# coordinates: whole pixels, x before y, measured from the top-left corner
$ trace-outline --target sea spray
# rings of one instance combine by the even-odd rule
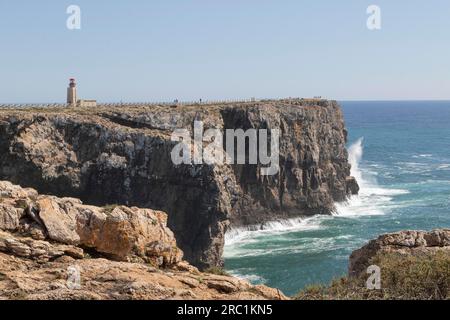
[[[278,283],[277,276],[267,273],[266,269],[281,267],[276,259],[284,259],[284,261],[298,260],[298,268],[304,265],[308,270],[310,279],[305,275],[303,281],[307,283],[314,283],[314,269],[308,269],[310,263],[326,264],[326,260],[322,262],[311,262],[318,256],[322,257],[333,256],[333,260],[347,261],[347,250],[358,246],[365,241],[357,236],[349,229],[341,230],[342,227],[356,223],[361,223],[371,216],[383,216],[395,208],[394,196],[407,193],[408,191],[383,187],[378,184],[376,177],[376,172],[370,171],[363,159],[364,153],[364,139],[360,138],[349,146],[349,162],[352,166],[351,173],[357,180],[361,188],[359,196],[353,196],[345,203],[336,203],[336,212],[331,216],[321,215],[268,222],[263,224],[230,229],[225,236],[225,244],[224,257],[228,265],[227,269],[229,273],[257,284],[263,284],[273,285]],[[346,252],[344,255],[336,256],[336,252]],[[262,265],[255,261],[263,261]],[[288,282],[283,285],[289,287]]]
[[[391,205],[392,196],[408,193],[404,190],[383,188],[379,186],[373,173],[361,167],[364,153],[364,138],[361,137],[348,148],[349,154],[348,158],[351,165],[351,175],[356,178],[361,188],[359,195],[351,197],[347,203],[340,203],[336,204],[336,209],[335,216],[342,217],[373,215],[378,215],[385,214]],[[276,234],[301,231],[316,230],[321,228],[321,223],[328,217],[318,216],[312,217],[303,217],[285,220],[270,221],[260,225],[255,225],[229,229],[225,236],[225,243],[229,250],[230,246],[242,244],[258,240],[256,238],[272,236]]]
[[[348,160],[351,166],[351,175],[356,178],[356,179],[360,185],[364,182],[361,171],[359,167],[361,161],[363,156],[363,146],[364,138],[362,137],[349,147],[348,152],[349,153]]]
[[[409,193],[405,190],[384,188],[379,186],[374,173],[366,169],[362,166],[364,151],[364,138],[361,137],[348,147],[349,154],[348,158],[351,165],[351,175],[356,178],[361,188],[359,195],[351,197],[347,203],[336,203],[335,217],[352,217],[376,215],[382,215],[387,213],[395,206],[392,201],[394,196]],[[232,247],[259,241],[262,238],[273,236],[279,234],[320,229],[323,221],[329,218],[322,216],[316,216],[312,217],[303,217],[285,220],[279,220],[267,222],[263,224],[230,229],[225,236],[225,244],[227,247],[225,251],[225,256],[232,251]]]
[[[393,205],[392,201],[394,196],[398,195],[407,194],[407,190],[385,188],[379,186],[374,172],[362,169],[362,164],[364,152],[364,139],[362,136],[348,148],[349,155],[348,159],[351,166],[351,175],[355,177],[360,187],[359,195],[351,197],[347,203],[340,203],[336,204],[336,210],[335,215],[340,216],[353,217],[369,215],[382,215],[388,213]]]

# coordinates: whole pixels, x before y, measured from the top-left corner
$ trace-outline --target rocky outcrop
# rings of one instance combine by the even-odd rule
[[[450,254],[450,229],[442,229],[429,232],[419,231],[404,231],[383,235],[381,235],[378,239],[370,241],[367,245],[353,252],[350,257],[349,266],[349,276],[357,276],[364,272],[370,264],[370,260],[380,253],[396,253],[404,255],[415,255],[427,253],[433,253],[437,251],[444,251]]]
[[[0,299],[59,299],[182,299],[287,299],[280,291],[263,286],[254,286],[245,281],[228,276],[204,273],[182,260],[182,252],[177,246],[173,234],[166,226],[167,214],[147,209],[130,208],[123,206],[102,208],[84,205],[77,199],[40,195],[33,189],[26,189],[0,180]]]
[[[120,108],[26,110],[20,111],[0,110],[0,179],[34,188],[43,193],[64,197],[75,197],[93,205],[118,204],[160,210],[168,213],[168,225],[175,234],[178,243],[188,261],[202,268],[221,265],[225,231],[230,227],[260,224],[272,220],[317,214],[330,214],[334,209],[334,201],[345,201],[348,195],[358,192],[357,182],[351,177],[345,146],[347,136],[341,111],[336,102],[320,100],[294,100],[267,101],[234,105],[160,107],[156,106]],[[205,129],[279,129],[281,133],[279,171],[275,176],[264,176],[260,174],[261,165],[175,165],[171,160],[171,152],[176,143],[171,141],[172,131],[182,128],[192,131],[194,119],[203,121]],[[57,207],[66,212],[75,204],[35,203],[42,208],[42,220],[50,227],[50,237],[69,243],[88,240],[80,238],[84,232],[69,233],[53,221],[47,220],[45,210]],[[117,221],[131,213],[119,208],[110,219]],[[103,217],[86,209],[85,218],[102,222]],[[16,225],[17,215],[13,214],[0,223]],[[70,213],[64,225],[76,223]],[[99,235],[105,236],[109,230],[99,230]],[[125,247],[120,255],[127,254]]]
[[[182,266],[172,270],[161,270],[144,264],[124,262],[117,262],[100,258],[96,259],[82,259],[76,260],[68,256],[62,256],[50,262],[40,263],[0,252],[0,299],[61,300],[163,300],[171,299],[176,300],[281,300],[287,299],[279,290],[261,286],[252,286],[248,282],[231,277],[202,273],[192,267],[187,269]]]
[[[35,240],[31,238],[16,236],[6,232],[0,231],[0,252],[8,253],[14,256],[31,259],[33,259],[39,262],[46,262],[64,256],[68,256],[79,259],[84,258],[84,253],[83,249],[73,246],[57,244],[52,244],[46,241]]]
[[[19,234],[19,238],[3,234],[0,244],[0,248],[22,257],[32,257],[41,256],[51,259],[64,254],[68,250],[73,250],[79,257],[81,248],[85,248],[118,261],[134,261],[147,262],[159,267],[172,265],[181,261],[182,251],[177,247],[174,235],[167,227],[167,217],[165,213],[148,209],[130,208],[122,206],[103,208],[83,205],[80,200],[71,198],[59,198],[52,196],[38,195],[34,189],[24,189],[5,181],[0,181],[1,206],[0,217],[0,229]],[[57,242],[57,246],[50,245],[48,241]]]

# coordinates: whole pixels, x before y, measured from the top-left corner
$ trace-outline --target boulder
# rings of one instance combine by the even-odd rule
[[[80,238],[76,229],[76,220],[78,213],[78,211],[72,204],[68,205],[65,203],[57,202],[57,200],[50,197],[40,197],[36,203],[40,218],[45,226],[49,239],[66,244],[79,244]]]
[[[355,178],[353,177],[347,177],[346,180],[346,186],[347,194],[352,195],[356,195],[359,193],[360,189],[360,188]]]
[[[77,232],[80,237],[80,243],[85,246],[94,248],[99,252],[111,255],[114,259],[126,261],[136,257],[152,262],[157,265],[171,265],[181,261],[182,253],[177,247],[174,235],[167,227],[167,216],[165,213],[148,209],[130,208],[119,206],[115,208],[110,212],[106,212],[94,207],[88,207],[84,206],[77,218]]]

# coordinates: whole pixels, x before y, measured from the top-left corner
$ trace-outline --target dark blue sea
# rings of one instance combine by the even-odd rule
[[[251,281],[282,289],[286,294],[291,295],[310,284],[329,283],[332,279],[345,275],[348,267],[348,258],[351,252],[381,234],[408,229],[431,230],[435,228],[450,227],[450,101],[354,102],[341,102],[349,135],[349,159],[352,165],[352,173],[357,179],[361,188],[360,195],[351,199],[347,204],[339,204],[335,216],[323,216],[272,223],[267,230],[256,231],[234,230],[227,235],[225,254],[226,268],[228,272]]]

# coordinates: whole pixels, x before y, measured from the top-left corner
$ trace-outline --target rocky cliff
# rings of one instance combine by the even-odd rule
[[[118,206],[99,207],[83,205],[79,199],[39,195],[34,189],[24,189],[9,182],[0,181],[0,299],[132,299],[225,299],[229,300],[242,299],[287,299],[280,291],[263,286],[252,286],[247,282],[229,276],[204,273],[182,260],[182,251],[177,247],[174,235],[167,227],[167,215],[163,212],[132,207]]]
[[[448,300],[450,296],[450,229],[439,229],[431,231],[401,231],[379,236],[351,254],[349,264],[349,276],[333,280],[329,286],[317,285],[311,286],[300,292],[296,297],[297,299],[320,300]]]
[[[345,146],[347,134],[340,108],[336,102],[320,100],[281,100],[227,105],[175,106],[170,108],[160,106],[84,109],[0,110],[0,178],[28,187],[33,187],[42,193],[65,197],[75,197],[93,205],[119,204],[162,210],[169,214],[168,223],[188,261],[201,268],[221,264],[225,232],[230,226],[259,225],[270,220],[317,214],[331,214],[335,201],[345,201],[349,194],[358,192],[358,185],[351,176]],[[195,119],[203,121],[205,129],[280,129],[280,170],[275,176],[264,176],[260,174],[261,165],[174,165],[170,154],[177,142],[171,142],[171,135],[176,128],[192,130]]]
[[[376,239],[371,241],[360,249],[356,250],[351,254],[349,264],[349,276],[357,276],[365,272],[368,266],[370,266],[372,260],[378,255],[394,253],[405,256],[424,256],[438,252],[443,252],[450,257],[450,229],[441,229],[428,232],[422,231],[402,231],[394,233],[382,235]],[[445,280],[450,284],[450,279]]]

